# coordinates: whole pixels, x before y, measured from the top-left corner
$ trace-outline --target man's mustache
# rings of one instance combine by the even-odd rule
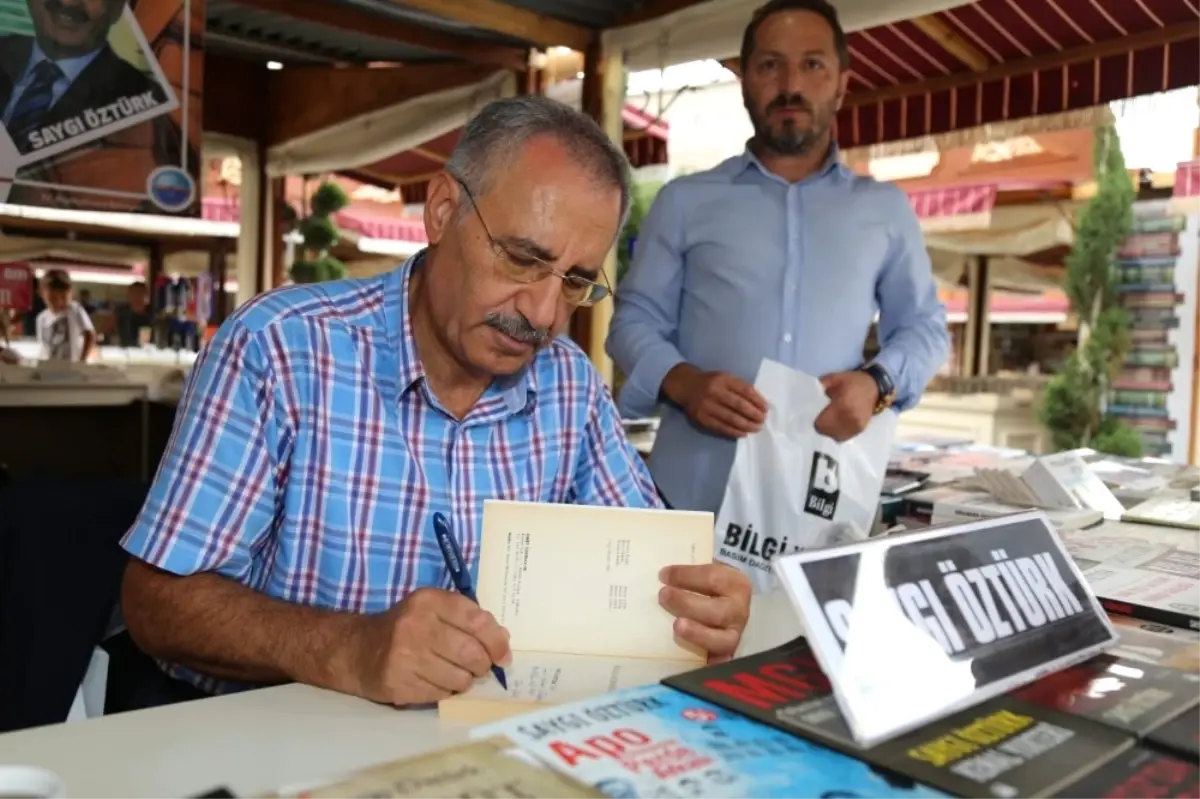
[[[791,109],[797,109],[806,111],[812,114],[812,107],[808,100],[801,94],[781,94],[768,103],[765,109],[768,114],[776,110]]]
[[[64,6],[60,0],[44,0],[44,8],[49,12],[65,16],[74,22],[82,24],[89,22],[91,18],[84,9],[77,6]]]
[[[509,315],[494,311],[485,316],[485,324],[514,339],[538,348],[546,345],[551,337],[549,330],[532,325],[523,315]]]

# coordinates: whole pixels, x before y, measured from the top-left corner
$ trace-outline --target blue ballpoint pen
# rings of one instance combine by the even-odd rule
[[[469,571],[465,563],[458,543],[451,531],[446,517],[441,512],[435,512],[433,516],[435,535],[453,582],[458,592],[473,602],[478,603]],[[493,665],[490,669],[501,686],[507,691],[507,683],[505,673],[499,665]]]

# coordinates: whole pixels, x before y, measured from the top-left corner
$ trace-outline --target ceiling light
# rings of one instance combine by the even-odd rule
[[[283,69],[283,65],[281,62],[272,60],[273,61],[268,61],[266,65],[268,70],[277,71]]]

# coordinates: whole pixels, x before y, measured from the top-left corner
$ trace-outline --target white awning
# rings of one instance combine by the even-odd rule
[[[0,203],[0,217],[5,217],[59,223],[66,225],[78,225],[102,227],[142,234],[228,238],[237,238],[240,225],[236,222],[218,222],[186,217],[178,217],[150,214],[89,211]]]
[[[475,112],[492,100],[513,95],[517,87],[512,71],[502,70],[477,83],[429,93],[392,106],[355,117],[340,123],[274,146],[268,152],[267,173],[272,176],[291,174],[318,174],[362,167],[404,152],[463,126]]]
[[[929,249],[964,255],[981,255],[1022,257],[1060,246],[1070,246],[1075,238],[1072,223],[1079,203],[1065,201],[1056,203],[1038,203],[1026,205],[1000,206],[992,209],[988,226],[976,229],[938,232],[926,231],[926,244]]]

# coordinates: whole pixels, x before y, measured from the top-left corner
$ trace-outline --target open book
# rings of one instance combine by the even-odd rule
[[[439,702],[439,715],[445,719],[477,723],[495,720],[546,705],[575,701],[622,688],[646,684],[704,664],[705,654],[680,642],[673,634],[673,617],[659,605],[660,570],[667,565],[700,564],[712,562],[714,523],[712,513],[486,501],[483,517],[477,587],[478,601],[510,632],[513,663],[505,669],[509,690],[504,690],[491,675],[476,682],[470,692]]]

